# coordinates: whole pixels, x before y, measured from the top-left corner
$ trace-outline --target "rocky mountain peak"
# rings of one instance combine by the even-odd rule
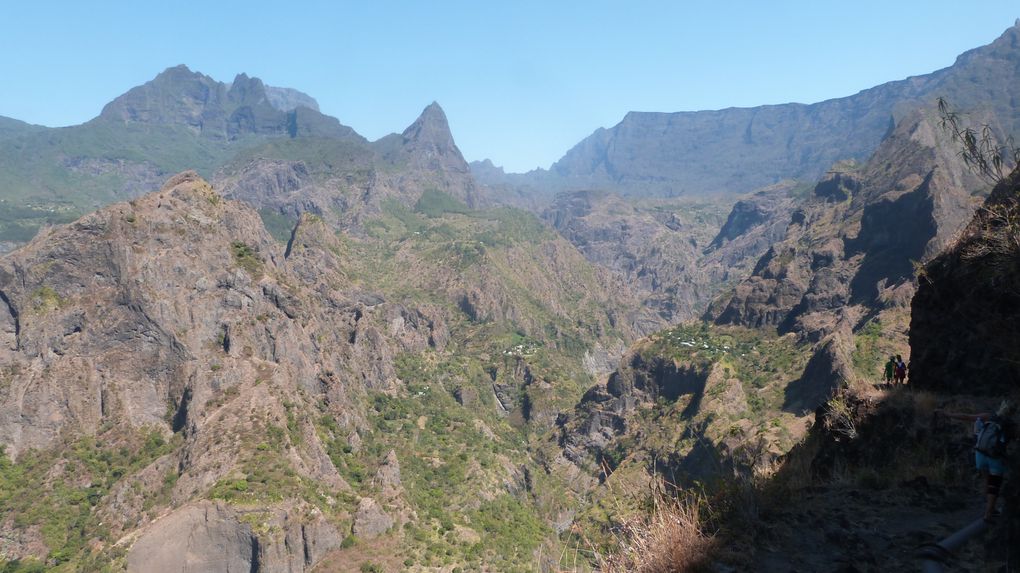
[[[229,85],[180,65],[166,70],[147,83],[133,88],[104,107],[99,119],[127,124],[140,123],[184,127],[204,137],[229,140],[244,134],[279,135],[310,134],[343,137],[353,136],[353,131],[335,120],[318,112],[318,104],[309,96],[295,90],[268,87],[261,79],[242,73],[237,75]]]
[[[179,64],[179,65],[166,68],[164,71],[159,73],[152,81],[156,83],[164,83],[177,82],[190,79],[212,79],[199,72],[193,71],[185,64]]]
[[[185,64],[166,69],[149,82],[131,89],[105,106],[99,118],[127,122],[168,124],[178,123],[201,128],[205,111],[220,104],[225,95],[222,85],[211,78],[200,73],[191,71]]]
[[[268,103],[265,86],[262,80],[248,76],[244,72],[236,76],[229,89],[228,94],[229,99],[238,102],[253,104],[264,102]]]
[[[478,200],[476,185],[472,176],[470,167],[455,144],[445,113],[437,102],[433,102],[425,108],[417,119],[399,136],[393,135],[380,141],[395,146],[385,153],[408,165],[428,180],[428,185],[437,188],[444,189],[452,195],[463,200],[470,206],[474,206]]]
[[[426,145],[437,150],[457,150],[445,113],[436,101],[427,106],[416,120],[402,134],[405,145]]]

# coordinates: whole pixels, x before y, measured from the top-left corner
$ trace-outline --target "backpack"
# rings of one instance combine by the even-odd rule
[[[1007,437],[1003,422],[999,417],[994,416],[987,421],[984,422],[978,434],[975,446],[975,450],[991,458],[1004,458],[1006,451]]]

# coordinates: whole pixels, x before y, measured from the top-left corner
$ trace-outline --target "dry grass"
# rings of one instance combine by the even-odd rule
[[[703,530],[701,515],[705,500],[696,496],[662,496],[649,518],[625,524],[622,530],[620,549],[600,562],[598,570],[604,573],[638,572],[643,573],[672,573],[709,571],[709,557],[713,552],[715,539]]]
[[[858,434],[857,425],[856,396],[851,396],[846,392],[839,392],[829,400],[824,419],[825,428],[830,431],[852,440],[856,438]]]

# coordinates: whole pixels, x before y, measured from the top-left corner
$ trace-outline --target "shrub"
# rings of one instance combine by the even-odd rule
[[[263,273],[263,261],[256,251],[248,245],[239,241],[235,241],[231,243],[231,252],[237,265],[243,269],[255,280],[261,279]]]

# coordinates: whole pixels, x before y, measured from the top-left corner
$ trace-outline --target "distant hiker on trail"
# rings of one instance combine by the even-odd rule
[[[892,384],[896,367],[896,361],[895,357],[891,355],[886,363],[885,362],[884,379],[887,386]]]
[[[906,365],[902,358],[898,353],[895,357],[895,371],[894,376],[897,384],[905,384],[906,374],[907,370]]]
[[[951,419],[973,422],[976,441],[974,447],[976,468],[985,477],[987,502],[984,514],[985,521],[991,521],[995,515],[995,507],[1005,472],[1006,447],[1013,433],[1013,424],[1012,417],[1016,407],[1008,401],[1002,401],[995,414],[987,413],[969,414],[944,412]]]

